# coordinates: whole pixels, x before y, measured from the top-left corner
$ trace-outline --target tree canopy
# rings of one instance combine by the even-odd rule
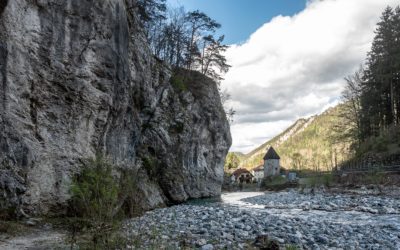
[[[398,126],[400,121],[400,16],[400,7],[393,8],[387,7],[383,13],[375,31],[375,35],[370,52],[368,53],[365,66],[352,76],[346,78],[347,86],[343,96],[345,100],[349,102],[349,108],[354,126],[353,134],[360,142],[372,136],[377,136],[383,130],[387,129],[392,126]]]
[[[221,26],[218,22],[199,10],[188,12],[181,8],[167,10],[164,0],[137,0],[138,12],[152,50],[153,54],[158,58],[177,68],[185,68],[189,70],[196,70],[218,81],[222,79],[221,75],[227,72],[230,67],[227,63],[224,53],[229,46],[223,44],[224,36],[215,37],[215,33]]]

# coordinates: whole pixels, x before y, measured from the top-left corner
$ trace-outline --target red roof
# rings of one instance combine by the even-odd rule
[[[236,170],[231,174],[234,175],[236,177],[237,177],[241,174],[243,173],[248,174],[252,175],[251,174],[247,169],[245,169],[241,168]]]

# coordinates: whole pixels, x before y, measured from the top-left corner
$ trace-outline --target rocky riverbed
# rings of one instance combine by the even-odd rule
[[[219,249],[259,249],[252,245],[258,236],[262,236],[274,241],[283,249],[336,249],[400,249],[400,189],[386,190],[383,195],[380,189],[360,189],[349,191],[338,190],[335,193],[332,189],[328,191],[292,190],[277,192],[240,192],[223,194],[220,200],[203,200],[147,212],[143,216],[125,221],[121,237],[123,244],[129,249],[200,249],[204,250]],[[57,232],[50,227],[31,230],[24,235],[13,237],[0,238],[0,249],[53,249],[48,246],[58,246],[57,249],[69,249],[64,241],[68,238],[65,231]]]
[[[378,196],[364,192],[356,192],[349,194],[320,192],[312,193],[303,193],[293,190],[274,193],[230,193],[222,195],[222,202],[197,205],[182,205],[160,209],[148,212],[142,217],[130,220],[125,227],[126,233],[132,241],[131,248],[144,248],[154,246],[176,249],[198,248],[203,249],[250,249],[256,237],[260,235],[268,235],[269,239],[273,239],[283,248],[289,246],[295,246],[300,249],[400,249],[400,201],[398,196]]]

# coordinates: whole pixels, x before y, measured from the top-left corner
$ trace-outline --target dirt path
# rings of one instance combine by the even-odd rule
[[[57,249],[70,249],[63,242],[66,236],[65,232],[56,231],[52,230],[45,230],[35,229],[34,231],[26,235],[22,236],[10,237],[11,238],[0,239],[0,249],[15,250],[25,250],[27,249],[32,250]]]

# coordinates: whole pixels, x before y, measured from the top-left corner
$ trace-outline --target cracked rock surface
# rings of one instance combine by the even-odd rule
[[[0,10],[0,207],[5,208],[17,207],[31,214],[44,214],[54,211],[62,211],[69,197],[68,192],[72,176],[80,171],[82,160],[95,156],[96,152],[105,153],[116,166],[137,170],[137,203],[143,210],[168,204],[181,202],[187,199],[219,195],[223,176],[223,163],[231,142],[229,128],[215,82],[196,73],[185,91],[176,90],[170,83],[171,69],[152,56],[135,14],[128,1],[120,0],[39,0],[15,1],[1,1]],[[149,156],[154,164],[149,170],[143,163]]]

